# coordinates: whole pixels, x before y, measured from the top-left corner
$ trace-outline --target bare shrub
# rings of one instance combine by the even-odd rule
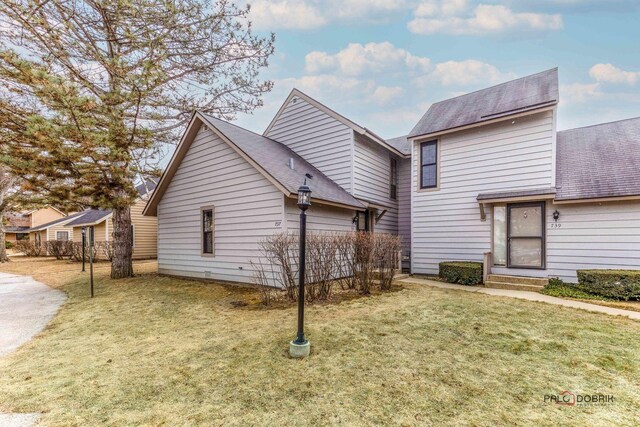
[[[284,232],[271,235],[266,237],[259,243],[261,260],[257,261],[261,271],[259,279],[268,286],[278,288],[284,289],[287,298],[292,301],[297,301],[298,250],[299,244],[298,236],[296,234]]]
[[[356,232],[354,242],[354,267],[355,289],[362,294],[369,294],[373,284],[373,278],[374,262],[373,264],[375,246],[374,237],[374,233],[364,232]]]
[[[52,241],[48,241],[44,243],[44,247],[47,254],[54,257],[59,260],[72,257],[73,253],[73,242],[66,240],[54,240]]]
[[[43,245],[39,242],[28,240],[20,240],[16,242],[16,250],[23,254],[27,256],[33,257],[43,255],[44,250]]]
[[[336,261],[335,265],[336,273],[336,280],[343,290],[352,289],[356,289],[357,281],[354,274],[356,270],[355,243],[356,233],[348,232],[350,233],[339,233],[335,234],[336,254]]]
[[[344,290],[354,290],[363,294],[370,294],[378,279],[381,291],[390,289],[399,261],[398,257],[401,242],[398,236],[388,234],[361,232],[333,233],[309,232],[306,241],[305,300],[309,302],[330,299],[335,286],[339,286]],[[299,241],[298,235],[291,233],[278,233],[264,238],[260,243],[260,258],[251,262],[254,272],[254,281],[259,287],[263,303],[268,305],[279,293],[278,289],[283,289],[287,299],[292,302],[297,300]]]
[[[99,256],[101,253],[108,261],[112,261],[114,252],[114,247],[113,242],[109,241],[100,241],[102,242],[97,242],[95,243],[96,251],[96,256]]]
[[[401,239],[398,235],[384,234],[376,234],[374,240],[374,266],[377,271],[381,290],[390,290],[396,272],[399,268],[400,261]]]
[[[337,247],[338,235],[335,233],[309,233],[307,237],[306,246],[306,259],[307,263],[305,280],[309,285],[308,290],[305,295],[308,301],[321,300],[326,300],[331,297],[332,289],[334,282],[337,277],[338,266]]]
[[[73,242],[72,249],[71,259],[78,261],[82,261],[82,242]],[[94,244],[92,255],[94,260],[97,259],[98,251],[98,243]],[[89,249],[88,244],[85,248],[85,261],[89,261]]]

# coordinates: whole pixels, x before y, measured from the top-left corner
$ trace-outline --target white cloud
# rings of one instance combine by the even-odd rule
[[[503,73],[496,66],[476,60],[467,60],[463,61],[449,61],[436,64],[433,71],[430,74],[414,79],[414,83],[421,88],[431,83],[436,82],[445,86],[458,86],[481,85],[487,86],[507,81],[517,77],[512,73]]]
[[[596,64],[590,69],[589,73],[592,78],[599,82],[634,85],[640,80],[640,72],[626,71],[616,67],[611,64]]]
[[[318,51],[312,52],[305,56],[306,70],[311,73],[327,70],[339,70],[343,75],[356,76],[371,72],[386,72],[415,70],[421,72],[427,71],[430,66],[430,60],[425,57],[416,56],[403,49],[396,47],[388,41],[380,43],[368,43],[364,45],[357,43],[352,43],[342,50],[335,54]]]
[[[562,85],[560,91],[561,100],[570,103],[584,103],[593,99],[600,98],[604,94],[600,91],[600,87],[599,83],[591,83],[589,84],[577,83]]]
[[[399,86],[391,86],[393,87],[385,86],[378,86],[374,91],[371,97],[373,101],[379,105],[383,106],[401,97],[404,93],[404,89]]]
[[[251,7],[250,18],[255,28],[259,30],[292,29],[312,29],[321,27],[325,25],[327,21],[318,8],[309,2],[302,0],[278,0],[274,1],[266,0],[257,0],[251,3]]]
[[[503,5],[496,5],[480,4],[471,10],[466,1],[462,0],[445,1],[429,1],[421,3],[414,11],[414,19],[407,24],[408,29],[413,33],[426,35],[440,33],[458,35],[476,35],[497,34],[509,31],[533,31],[558,30],[563,27],[562,15],[556,14],[550,14],[519,12],[515,12]]]
[[[359,21],[376,22],[387,21],[392,16],[410,8],[414,0],[327,0],[248,0],[251,7],[250,17],[256,29],[272,31],[280,29],[307,30],[319,28],[336,21],[353,22]]]

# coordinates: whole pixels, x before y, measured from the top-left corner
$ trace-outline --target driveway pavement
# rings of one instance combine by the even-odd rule
[[[57,312],[59,308],[66,299],[66,293],[51,288],[26,276],[21,276],[4,273],[0,273],[0,357],[7,355],[31,339],[45,327]],[[25,427],[34,425],[41,415],[36,413],[17,414],[13,413],[0,413],[0,427]]]
[[[66,299],[66,293],[53,289],[28,277],[4,273],[0,273],[0,357],[4,356],[28,341],[43,329],[53,317]]]

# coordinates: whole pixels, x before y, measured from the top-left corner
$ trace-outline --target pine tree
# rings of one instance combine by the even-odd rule
[[[28,184],[45,192],[49,200],[72,201],[94,207],[113,209],[114,254],[111,275],[115,278],[133,276],[130,207],[138,197],[133,184],[138,177],[158,176],[157,163],[166,145],[177,142],[178,134],[196,109],[226,119],[233,119],[238,112],[249,112],[262,104],[261,97],[273,84],[258,77],[273,52],[274,37],[259,37],[252,34],[247,9],[240,9],[225,0],[210,2],[198,0],[113,0],[99,1],[77,0],[0,0],[0,158]]]

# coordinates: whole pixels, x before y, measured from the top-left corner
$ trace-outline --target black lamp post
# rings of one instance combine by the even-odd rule
[[[310,351],[310,344],[304,335],[304,298],[305,276],[306,235],[306,211],[311,204],[310,201],[311,190],[305,180],[304,184],[299,187],[298,192],[298,206],[301,210],[300,217],[299,255],[299,279],[298,302],[298,326],[297,337],[290,345],[290,356],[300,358],[308,356]]]
[[[86,236],[86,227],[84,226],[81,228],[82,232],[82,272],[85,272],[85,256]]]

